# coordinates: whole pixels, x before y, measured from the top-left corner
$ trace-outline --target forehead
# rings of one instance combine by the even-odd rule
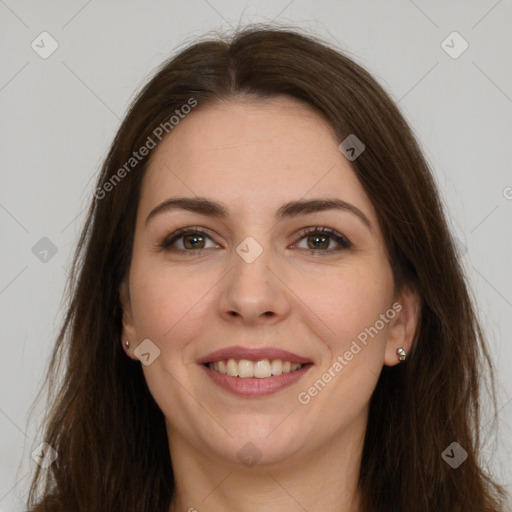
[[[282,96],[266,100],[241,98],[198,107],[178,124],[153,152],[143,183],[141,198],[141,212],[147,211],[160,202],[172,197],[197,195],[216,198],[239,211],[258,208],[276,210],[283,202],[314,197],[338,197],[366,210],[368,216],[376,219],[372,205],[348,161],[339,150],[339,142],[330,125],[312,107],[292,98]]]

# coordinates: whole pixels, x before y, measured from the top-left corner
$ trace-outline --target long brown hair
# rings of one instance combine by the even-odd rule
[[[492,366],[431,172],[406,121],[385,91],[362,67],[327,43],[294,30],[255,26],[237,32],[233,37],[221,36],[192,44],[164,64],[139,93],[119,129],[104,163],[72,266],[67,313],[55,346],[45,382],[53,393],[43,438],[58,452],[58,459],[45,471],[37,466],[28,497],[28,509],[40,511],[108,511],[167,512],[173,495],[173,475],[163,414],[150,394],[139,363],[127,357],[120,344],[121,322],[120,285],[129,268],[140,189],[149,155],[132,162],[133,152],[146,145],[149,137],[155,140],[155,129],[167,122],[170,117],[193,99],[200,106],[242,94],[262,98],[285,94],[306,102],[326,118],[341,141],[354,133],[367,148],[351,165],[378,214],[397,285],[407,284],[418,290],[422,303],[420,323],[407,362],[393,367],[384,367],[372,396],[359,480],[364,512],[449,512],[466,511],[497,512],[505,491],[493,481],[480,459],[480,384],[488,377],[492,402],[496,406]],[[454,470],[441,455],[455,441],[467,452],[467,459]],[[57,386],[57,371],[61,361],[65,361],[65,374]]]

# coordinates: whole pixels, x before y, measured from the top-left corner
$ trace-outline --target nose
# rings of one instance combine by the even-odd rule
[[[280,274],[277,261],[271,257],[271,249],[265,249],[254,261],[246,260],[236,252],[233,253],[231,269],[223,281],[224,287],[219,302],[219,313],[225,319],[231,321],[235,320],[246,325],[269,325],[283,320],[290,312],[290,292]]]

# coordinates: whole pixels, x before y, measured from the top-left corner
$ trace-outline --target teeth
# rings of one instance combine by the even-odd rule
[[[271,364],[271,369],[272,375],[278,375],[282,374],[283,370],[283,364],[281,360],[275,359],[277,360],[273,360]]]
[[[254,373],[254,364],[252,361],[248,360],[240,360],[238,364],[239,370],[238,369],[239,377],[244,378],[249,378],[253,377]]]
[[[233,359],[229,359],[208,363],[208,367],[213,370],[233,377],[248,378],[266,378],[287,373],[301,369],[303,365],[299,363],[292,363],[289,361],[283,361],[278,359],[272,360],[264,359],[253,362],[253,361],[242,359],[238,361]]]
[[[235,377],[239,375],[238,368],[238,363],[233,359],[229,359],[227,362],[227,375]],[[209,364],[210,368],[212,367],[212,363]]]
[[[258,361],[253,364],[254,368],[254,377],[259,378],[267,378],[271,376],[272,375],[271,370],[271,368],[269,360],[265,359],[265,360]]]

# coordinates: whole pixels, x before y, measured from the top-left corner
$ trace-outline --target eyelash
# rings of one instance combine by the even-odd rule
[[[309,251],[312,256],[323,256],[339,252],[351,248],[352,244],[349,240],[334,230],[325,226],[303,228],[299,233],[299,240],[314,234],[324,236],[333,240],[338,243],[340,247],[333,249],[322,250],[304,249]],[[196,254],[208,249],[185,249],[171,248],[172,244],[186,235],[193,235],[200,234],[212,239],[204,230],[198,227],[187,227],[178,230],[165,238],[159,245],[161,249],[169,252],[188,253],[194,253]]]

